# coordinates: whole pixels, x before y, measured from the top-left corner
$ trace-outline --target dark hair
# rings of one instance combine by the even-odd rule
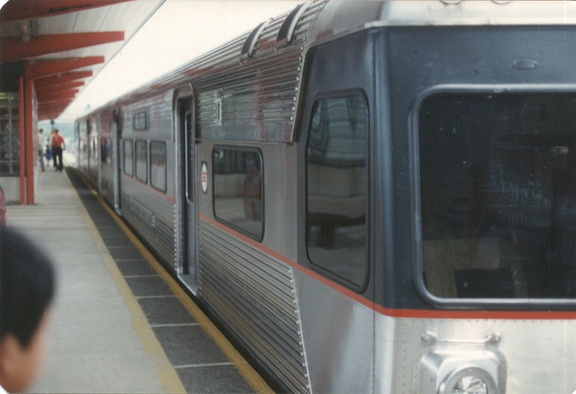
[[[23,347],[27,347],[36,331],[45,311],[52,301],[55,291],[55,271],[52,263],[48,256],[37,246],[22,234],[9,228],[0,228],[0,340],[8,334],[13,334]]]

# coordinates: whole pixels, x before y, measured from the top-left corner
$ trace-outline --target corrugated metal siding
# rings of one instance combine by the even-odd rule
[[[199,249],[200,268],[199,273],[201,277],[199,295],[225,322],[265,364],[272,368],[291,392],[309,392],[308,380],[295,293],[292,268],[211,225],[200,220]]]
[[[77,155],[78,167],[82,173],[87,174],[88,168],[88,142],[87,125],[87,121],[85,117],[77,121],[78,126],[77,145],[76,147],[78,151]]]
[[[193,83],[196,92],[197,108],[197,138],[205,138],[221,140],[250,141],[291,142],[294,137],[294,125],[296,106],[301,80],[303,58],[307,37],[316,18],[327,2],[313,2],[304,4],[290,41],[283,40],[277,41],[278,34],[288,15],[282,15],[269,21],[256,40],[251,56],[243,55],[242,50],[251,33],[245,34],[161,77],[155,81],[119,99],[116,103],[146,101],[153,95],[162,92],[170,92],[188,83]],[[215,102],[218,97],[222,99],[222,123],[217,118],[217,106]],[[129,131],[132,127],[125,123],[125,131]],[[129,116],[126,120],[131,121]]]
[[[89,118],[88,141],[87,156],[88,158],[87,177],[90,183],[97,189],[99,188],[98,182],[100,158],[99,157],[99,129],[98,116],[96,115]]]
[[[251,57],[242,59],[242,49],[248,35],[220,49],[209,58],[211,63],[217,65],[219,72],[202,78],[195,85],[198,95],[198,138],[224,140],[286,142],[292,142],[297,98],[299,94],[305,38],[314,20],[325,3],[311,3],[296,25],[293,39],[290,43],[282,42],[277,43],[276,38],[286,16],[273,20],[265,27],[256,43]],[[218,114],[217,101],[221,101],[221,119]],[[240,63],[232,60],[243,59]],[[209,63],[204,66],[209,69]]]
[[[160,139],[171,140],[172,132],[172,100],[173,90],[168,90],[150,96],[137,102],[128,104],[123,108],[123,135],[125,138],[150,139]],[[147,130],[134,130],[134,115],[144,111],[147,113]]]
[[[141,184],[135,180],[128,180],[124,177],[123,181],[122,198],[122,211],[123,215],[131,224],[139,234],[145,238],[159,255],[163,261],[173,266],[176,260],[175,253],[175,235],[174,224],[176,220],[176,210],[175,203],[171,202],[159,193],[155,192],[150,193],[150,188]]]
[[[153,189],[150,185],[150,165],[149,160],[147,167],[148,175],[146,184],[125,175],[122,180],[122,214],[151,245],[163,261],[173,267],[176,261],[176,224],[177,220],[174,185],[172,166],[174,161],[167,159],[167,190],[165,195],[161,192]],[[123,140],[146,140],[148,144],[148,155],[150,155],[150,141],[165,141],[167,145],[167,155],[174,155],[174,149],[172,142],[172,90],[159,92],[139,101],[130,103],[123,107]],[[147,115],[147,130],[134,130],[134,115],[145,111]]]
[[[99,191],[103,198],[109,203],[113,205],[114,203],[114,198],[113,167],[111,166],[112,160],[112,155],[117,154],[112,149],[113,141],[112,128],[112,119],[113,109],[108,109],[101,112],[99,118],[99,124],[100,124],[98,141],[99,147],[100,187]],[[102,151],[108,147],[109,152],[104,152]],[[106,147],[102,145],[106,143]]]

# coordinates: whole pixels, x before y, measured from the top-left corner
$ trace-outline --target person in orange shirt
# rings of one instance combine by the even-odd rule
[[[55,129],[53,135],[51,139],[52,154],[54,161],[55,170],[61,172],[63,169],[62,153],[64,148],[64,138],[59,134],[59,130]]]

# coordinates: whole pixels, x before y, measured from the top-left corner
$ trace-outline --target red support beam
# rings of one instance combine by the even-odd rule
[[[47,93],[42,95],[38,95],[38,102],[41,103],[45,103],[59,100],[64,99],[73,99],[79,91],[78,89],[72,89],[74,90],[70,90],[61,92]]]
[[[102,56],[93,56],[91,57],[86,57],[66,60],[46,61],[38,61],[34,64],[29,66],[30,70],[29,71],[31,78],[39,78],[58,74],[81,68],[103,63],[105,62],[105,58]]]
[[[52,0],[48,1],[44,0],[9,0],[0,11],[0,23],[13,22],[45,17],[72,12],[84,11],[93,8],[111,5],[132,0]]]
[[[119,41],[124,41],[124,31],[115,31],[113,32],[97,32],[66,34],[45,35],[30,39],[28,42],[24,42],[17,38],[9,37],[0,38],[0,63],[26,60],[27,59],[59,52]]]
[[[58,114],[65,110],[65,108],[70,104],[68,103],[62,103],[52,107],[44,109],[39,110],[39,116],[43,115],[44,114],[53,115]],[[52,117],[48,119],[54,119],[57,118],[52,116]]]
[[[58,118],[63,111],[68,107],[69,103],[58,107],[57,107],[50,109],[43,110],[38,113],[38,119],[41,120],[50,120]]]
[[[66,104],[61,104],[60,106],[56,107],[39,110],[38,114],[39,120],[52,119],[56,119],[66,108],[69,104],[70,103]]]
[[[47,94],[53,92],[59,92],[68,90],[78,88],[84,85],[86,83],[83,81],[72,81],[68,82],[39,88],[36,86],[37,95],[39,96]]]
[[[21,124],[20,131],[20,204],[35,204],[35,184],[34,180],[35,162],[37,155],[34,144],[35,140],[37,119],[37,112],[34,106],[35,91],[32,79],[28,78],[25,68],[24,76],[20,78],[20,101],[21,99],[20,120]]]
[[[41,111],[52,111],[56,109],[63,108],[70,104],[73,100],[74,99],[64,98],[63,99],[52,101],[54,102],[46,102],[41,105],[39,105],[38,110]]]
[[[25,154],[25,131],[28,123],[27,116],[31,116],[27,112],[31,107],[31,98],[30,101],[30,108],[27,104],[26,95],[26,85],[24,77],[19,77],[19,124],[20,156],[19,181],[19,199],[20,205],[26,204],[26,180],[25,171],[26,167]]]
[[[60,103],[57,105],[55,104],[54,106],[41,109],[38,110],[38,116],[40,120],[49,119],[55,119],[67,108],[70,103],[71,102],[62,102],[64,103]]]
[[[67,99],[62,99],[44,103],[38,107],[38,115],[40,120],[47,119],[54,119],[58,117],[71,103],[74,100],[69,98]],[[49,118],[43,117],[47,114],[51,115]]]
[[[51,86],[55,86],[60,84],[90,77],[93,75],[93,71],[80,71],[76,72],[67,72],[59,75],[55,75],[47,77],[39,78],[35,80],[35,86],[37,90],[40,90]]]
[[[58,115],[56,114],[39,114],[38,120],[41,121],[46,120],[50,120],[55,119],[58,117],[53,115]]]
[[[46,106],[54,105],[54,107],[61,104],[65,102],[71,102],[73,101],[75,97],[73,96],[60,96],[62,97],[57,97],[50,99],[44,101],[43,104],[44,106],[39,108],[45,109],[43,108],[51,108]]]
[[[38,102],[41,103],[44,99],[52,97],[56,97],[67,94],[69,92],[71,92],[78,93],[78,89],[70,89],[66,90],[57,90],[59,91],[54,90],[50,90],[42,92],[37,92],[37,94]]]
[[[35,167],[37,155],[35,144],[36,138],[37,112],[37,108],[34,108],[34,102],[32,98],[35,94],[33,80],[29,79],[25,76],[26,101],[27,113],[26,117],[25,138],[25,144],[26,154],[25,158],[26,194],[26,204],[33,205],[35,204]]]

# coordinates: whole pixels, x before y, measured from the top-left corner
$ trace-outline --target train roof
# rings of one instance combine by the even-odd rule
[[[397,26],[521,26],[576,25],[576,4],[572,1],[563,1],[447,0],[431,0],[421,1],[405,0],[383,1],[338,1],[313,1],[301,4],[292,11],[266,21],[254,29],[160,77],[136,90],[106,104],[102,107],[108,107],[120,101],[136,99],[141,95],[145,95],[216,72],[236,69],[249,63],[276,54],[290,51],[289,47],[299,47],[298,52],[303,53],[309,47],[338,37],[374,27]]]
[[[473,26],[500,25],[504,26],[557,25],[576,25],[576,4],[572,1],[537,1],[475,0],[471,1],[463,0],[429,0],[423,1],[398,0],[394,1],[330,1],[319,16],[308,40],[309,45],[328,36],[336,36],[371,27],[386,26]]]

